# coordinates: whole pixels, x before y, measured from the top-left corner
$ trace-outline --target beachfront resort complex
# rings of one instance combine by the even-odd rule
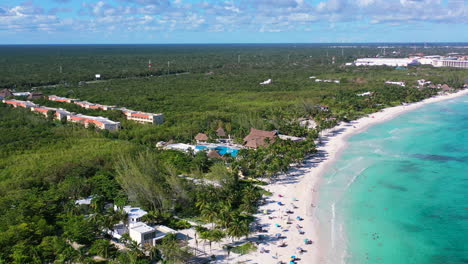
[[[395,44],[383,51],[382,44],[331,45],[285,44],[229,45],[75,45],[0,47],[6,66],[0,79],[0,232],[0,263],[92,263],[295,264],[342,263],[351,264],[374,263],[385,264],[404,263],[425,264],[435,260],[445,263],[460,263],[466,258],[463,254],[463,216],[463,209],[466,147],[462,139],[466,132],[468,84],[467,65],[468,45],[435,46],[431,48]]]

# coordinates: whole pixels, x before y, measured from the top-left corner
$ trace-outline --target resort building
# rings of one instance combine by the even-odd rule
[[[31,102],[27,101],[23,101],[12,99],[10,100],[3,100],[3,104],[4,103],[8,104],[16,108],[18,107],[29,108],[33,107],[37,107],[37,105]]]
[[[147,224],[140,222],[138,223],[133,225],[129,228],[129,232],[130,238],[134,241],[138,243],[138,245],[144,245],[148,244],[150,245],[154,245],[154,240],[156,237],[156,229],[147,225]]]
[[[17,92],[13,93],[14,96],[19,97],[26,97],[30,95],[32,93],[28,92]]]
[[[325,105],[317,105],[317,108],[321,111],[329,111],[329,106]]]
[[[98,104],[91,103],[86,101],[75,101],[74,103],[86,109],[97,109],[106,110],[104,111],[110,110],[115,108],[114,106],[110,106]]]
[[[10,90],[6,89],[2,90],[0,92],[0,99],[2,99],[8,97],[13,96],[13,94]]]
[[[30,107],[31,111],[43,114],[46,118],[48,116],[49,112],[53,112],[56,111],[56,108],[52,108],[40,106],[33,106],[35,107]]]
[[[55,118],[59,120],[62,120],[60,119],[64,118],[68,119],[68,116],[72,116],[70,115],[74,114],[64,109],[60,108],[56,108],[55,111]]]
[[[386,81],[385,84],[397,85],[403,87],[405,87],[405,82],[399,81]]]
[[[216,131],[216,135],[220,138],[222,138],[226,137],[226,133],[224,129],[220,127],[220,129],[219,127]]]
[[[244,139],[244,145],[247,147],[252,148],[265,147],[273,143],[277,137],[277,133],[274,131],[265,131],[252,128],[251,129],[249,135],[247,135]]]
[[[120,128],[120,122],[115,122],[103,117],[88,116],[79,114],[75,115],[73,115],[67,116],[67,120],[71,122],[80,123],[82,123],[87,128],[90,124],[94,124],[96,127],[100,129],[104,129],[112,131],[117,130]]]
[[[143,216],[144,216],[149,213],[146,211],[138,207],[133,207],[129,205],[127,205],[122,208],[125,213],[127,213],[128,217],[128,222],[131,224],[138,223],[136,222],[141,222]],[[118,209],[115,205],[114,210],[118,210]]]
[[[208,136],[206,134],[202,133],[198,133],[195,137],[196,142],[199,143],[206,142],[208,140]]]
[[[138,222],[138,223],[131,225],[128,229],[130,237],[133,241],[137,242],[139,246],[148,245],[155,245],[159,240],[163,239],[166,235],[171,233],[175,234],[178,232],[166,226],[159,225],[159,226],[152,227],[142,222]]]
[[[64,102],[68,103],[72,103],[80,100],[76,99],[73,99],[64,97],[60,97],[53,95],[49,96],[48,95],[48,100],[53,101]]]
[[[134,207],[127,205],[122,208],[124,212],[128,214],[128,221],[122,221],[118,224],[114,225],[113,229],[105,231],[112,236],[117,239],[121,238],[123,234],[128,233],[131,239],[136,242],[141,246],[148,244],[150,245],[154,245],[160,240],[170,233],[176,234],[178,232],[166,226],[159,225],[154,227],[148,225],[142,221],[142,217],[148,213],[146,211],[138,207]],[[121,209],[114,204],[114,210],[117,211]]]
[[[43,94],[40,92],[33,92],[29,94],[27,98],[29,100],[39,99],[43,97]]]
[[[131,120],[136,121],[141,123],[162,124],[164,121],[164,117],[162,113],[155,114],[153,113],[148,113],[130,110],[129,109],[121,108],[120,110],[123,112],[127,119],[127,120]]]

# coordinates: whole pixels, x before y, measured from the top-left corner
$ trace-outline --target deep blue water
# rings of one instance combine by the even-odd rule
[[[322,235],[329,237],[329,241],[322,241],[330,245],[328,254],[329,263],[348,263],[353,264],[372,263],[457,264],[468,263],[468,95],[451,100],[427,105],[382,124],[375,125],[364,132],[350,138],[349,145],[325,177],[325,182],[321,188],[318,210],[319,218],[323,226]]]

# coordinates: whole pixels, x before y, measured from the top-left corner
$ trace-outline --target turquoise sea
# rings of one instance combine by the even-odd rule
[[[338,263],[361,264],[365,263],[392,264],[468,264],[468,95],[454,99],[426,105],[414,111],[403,114],[390,121],[370,127],[367,131],[350,137],[348,146],[324,177],[324,182],[320,189],[317,213],[321,226],[320,235],[325,238],[322,242],[329,249],[325,253],[329,263]]]

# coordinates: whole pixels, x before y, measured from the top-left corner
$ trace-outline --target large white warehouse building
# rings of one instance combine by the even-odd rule
[[[468,60],[434,60],[433,62],[433,66],[436,67],[451,67],[460,68],[464,68],[468,69]]]
[[[392,67],[399,66],[406,66],[409,64],[414,63],[418,63],[417,60],[408,58],[360,58],[362,59],[358,59],[353,63],[357,66],[394,66]]]

